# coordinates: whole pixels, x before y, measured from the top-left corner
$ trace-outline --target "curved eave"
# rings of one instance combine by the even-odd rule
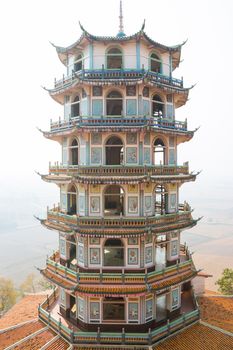
[[[157,292],[163,289],[172,287],[172,286],[189,281],[197,275],[198,271],[194,268],[179,272],[172,276],[166,277],[159,280],[150,284],[146,283],[133,285],[121,284],[108,285],[98,284],[85,284],[75,283],[71,281],[67,278],[65,278],[47,268],[41,271],[42,275],[50,281],[55,284],[67,290],[75,291],[78,294],[110,295],[132,295],[130,294],[138,295],[150,292]]]
[[[177,144],[189,141],[193,138],[194,134],[197,130],[190,131],[174,130],[166,128],[145,126],[136,127],[132,127],[122,126],[123,127],[115,126],[102,126],[86,127],[73,126],[75,127],[59,130],[54,132],[50,131],[42,131],[44,137],[48,139],[56,141],[61,143],[64,136],[71,136],[79,133],[92,132],[140,132],[149,131],[161,134],[171,135],[177,137]]]
[[[151,227],[147,226],[140,228],[122,228],[120,225],[120,221],[117,228],[107,228],[103,226],[101,227],[94,227],[90,228],[85,227],[81,227],[77,225],[67,224],[58,221],[48,220],[41,220],[42,225],[49,229],[70,234],[76,232],[82,235],[103,237],[136,237],[145,235],[145,233],[150,232],[155,234],[159,234],[176,230],[185,230],[195,226],[200,219],[194,220],[195,219],[186,220],[186,222],[172,223],[174,224],[159,225],[155,227]]]
[[[54,231],[62,232],[68,234],[73,234],[74,231],[73,231],[71,227],[62,223],[51,222],[47,220],[43,220],[41,219],[40,221],[42,225],[43,226],[48,229]]]
[[[162,90],[168,93],[175,93],[176,107],[177,108],[184,106],[188,99],[189,91],[192,87],[184,88],[176,87],[171,85],[153,81],[146,73],[142,78],[126,79],[125,78],[119,79],[87,79],[77,78],[71,83],[64,86],[52,89],[45,89],[54,100],[60,104],[64,104],[64,94],[71,93],[77,91],[77,88],[85,87],[85,85],[92,85],[90,86],[97,85],[106,86],[110,84],[114,85],[123,86],[128,84],[132,85],[133,84],[138,85],[143,84],[152,86]]]
[[[157,175],[151,176],[146,175],[138,176],[98,176],[78,175],[72,172],[72,175],[68,175],[64,174],[56,175],[51,174],[45,175],[40,175],[45,182],[54,183],[58,185],[68,183],[75,182],[83,184],[94,184],[92,185],[101,184],[105,185],[108,184],[137,184],[149,182],[156,183],[163,183],[161,184],[170,183],[175,183],[182,184],[186,182],[195,181],[198,174],[178,175],[167,175],[161,176]]]
[[[105,45],[109,43],[123,43],[131,41],[139,41],[143,40],[151,47],[157,49],[162,53],[166,52],[170,52],[172,56],[173,62],[173,70],[178,66],[180,62],[181,48],[185,44],[187,40],[182,43],[177,45],[171,46],[164,45],[152,39],[148,36],[144,30],[145,26],[145,21],[140,30],[134,34],[128,36],[124,35],[110,36],[99,36],[93,35],[86,31],[80,23],[80,26],[82,33],[78,40],[73,43],[67,47],[63,47],[55,45],[56,44],[51,43],[55,48],[57,52],[59,58],[64,65],[66,65],[67,59],[67,55],[71,55],[76,54],[77,51],[81,49],[82,50],[84,46],[90,42],[103,42]]]

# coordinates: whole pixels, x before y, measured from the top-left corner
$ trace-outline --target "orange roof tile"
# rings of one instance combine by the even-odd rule
[[[44,295],[29,295],[25,296],[6,313],[0,320],[0,329],[2,329],[10,327],[19,323],[20,323],[37,318],[38,314],[37,310],[38,304],[45,300],[46,296]]]
[[[198,298],[199,303],[201,311],[201,319],[206,322],[223,329],[228,331],[233,332],[233,297],[229,297],[219,296],[203,296]]]
[[[50,344],[46,349],[47,350],[66,350],[68,349],[70,345],[65,341],[61,338],[58,338],[58,339]]]
[[[45,331],[37,335],[24,341],[20,344],[14,347],[14,350],[38,350],[53,338],[55,337],[55,333],[50,330],[45,330]]]
[[[233,350],[233,337],[229,336],[203,325],[199,324],[195,324],[182,332],[159,344],[154,346],[153,349],[158,350]]]
[[[20,325],[16,328],[11,329],[5,332],[0,334],[0,350],[2,350],[11,345],[26,337],[35,332],[45,327],[45,326],[41,321],[35,320],[37,321],[30,321],[26,324]]]

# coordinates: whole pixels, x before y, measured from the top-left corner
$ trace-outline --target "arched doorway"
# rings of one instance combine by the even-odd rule
[[[164,103],[161,97],[158,94],[154,94],[152,98],[152,116],[157,117],[164,117],[165,113],[164,112]]]
[[[165,165],[166,159],[166,148],[164,142],[159,138],[157,138],[154,143],[154,153],[153,151],[154,157],[154,165]]]
[[[166,213],[167,211],[167,206],[168,194],[164,186],[160,185],[158,185],[155,189],[155,214],[158,215],[162,215]]]
[[[71,215],[76,215],[77,211],[77,194],[76,189],[74,185],[72,185],[68,191],[67,193],[68,205],[68,214]]]
[[[73,165],[78,165],[78,143],[77,139],[73,139],[71,143],[70,150],[70,164]]]
[[[124,192],[122,188],[120,186],[116,185],[111,185],[106,188],[106,189],[104,193],[104,215],[109,216],[116,216],[123,215],[124,211]]]
[[[107,95],[106,100],[106,107],[107,115],[120,116],[122,115],[123,107],[123,98],[120,92],[113,90]]]
[[[74,99],[71,105],[71,118],[72,118],[76,117],[80,115],[80,99],[78,95],[74,98]]]
[[[122,52],[119,48],[115,47],[117,48],[111,48],[107,51],[106,56],[107,69],[121,69],[123,66],[123,59]]]
[[[106,165],[119,165],[123,164],[123,144],[122,140],[119,137],[115,136],[111,136],[107,141],[105,147],[105,159]]]
[[[104,266],[115,266],[119,267],[120,266],[124,266],[124,247],[123,242],[119,239],[107,239],[104,245],[104,249],[103,256]]]
[[[150,70],[153,72],[162,73],[162,64],[161,60],[158,56],[157,54],[153,53],[150,56]]]

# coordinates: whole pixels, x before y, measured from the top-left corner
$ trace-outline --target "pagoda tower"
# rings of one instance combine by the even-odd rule
[[[190,205],[179,203],[179,188],[186,182],[195,180],[197,174],[189,171],[188,162],[180,166],[177,162],[178,144],[191,140],[195,131],[187,130],[187,121],[176,121],[174,112],[188,101],[189,88],[183,87],[183,81],[173,77],[173,71],[179,66],[182,44],[170,47],[152,40],[145,32],[145,22],[137,33],[129,36],[124,35],[122,10],[121,8],[119,33],[114,37],[92,35],[81,26],[82,35],[75,43],[67,47],[55,46],[59,59],[67,70],[61,80],[55,80],[54,87],[48,90],[51,97],[64,106],[64,118],[51,122],[50,131],[43,133],[46,138],[59,142],[62,150],[62,161],[49,165],[49,174],[40,176],[46,181],[56,184],[60,191],[60,205],[48,209],[46,218],[40,221],[44,226],[57,232],[59,236],[59,250],[46,260],[46,268],[40,272],[57,287],[39,308],[39,318],[80,350],[83,344],[90,349],[126,349],[130,348],[151,349],[156,342],[198,320],[199,312],[192,289],[192,280],[197,273],[188,249],[180,241],[181,232],[195,225],[199,221],[192,218]]]

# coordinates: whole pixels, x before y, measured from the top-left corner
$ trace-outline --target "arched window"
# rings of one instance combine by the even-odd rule
[[[107,65],[107,69],[121,69],[123,65],[123,60],[122,51],[118,48],[112,48],[108,50],[106,55],[107,59],[106,61]]]
[[[83,58],[82,54],[80,54],[75,58],[74,67],[74,71],[77,72],[83,69]]]
[[[106,165],[119,165],[123,164],[123,143],[121,139],[120,138],[116,136],[111,136],[106,143],[105,149]]]
[[[162,73],[162,62],[160,58],[159,58],[157,54],[153,53],[150,56],[150,70],[153,72]]]
[[[78,95],[74,98],[74,99],[71,105],[71,118],[76,117],[80,115],[80,99]]]
[[[122,96],[119,91],[113,90],[107,96],[106,101],[106,105],[107,115],[113,115],[117,116],[118,115],[122,115],[123,107],[123,100]]]
[[[166,159],[166,148],[164,142],[159,138],[157,138],[154,143],[154,164],[157,165],[165,165]]]
[[[124,266],[124,246],[121,240],[119,239],[107,239],[104,245],[104,266]]]
[[[163,117],[164,115],[164,103],[160,96],[156,94],[152,97],[152,115],[156,117]]]
[[[118,215],[116,216],[123,215],[124,211],[124,192],[122,188],[120,186],[116,185],[111,185],[106,188],[104,195],[104,215],[113,216]]]
[[[71,215],[75,215],[77,212],[77,194],[76,189],[74,185],[72,185],[68,191],[67,193],[68,205],[68,214]]]
[[[125,319],[125,303],[123,298],[121,297],[105,297],[103,301],[103,320],[107,322],[108,320],[109,322],[116,321],[124,321]]]
[[[164,186],[160,185],[158,185],[155,189],[155,214],[160,215],[162,215],[166,213],[167,211],[167,205],[168,195],[166,190]]]
[[[70,147],[70,164],[73,165],[78,165],[78,141],[75,139],[73,139],[73,140]]]

